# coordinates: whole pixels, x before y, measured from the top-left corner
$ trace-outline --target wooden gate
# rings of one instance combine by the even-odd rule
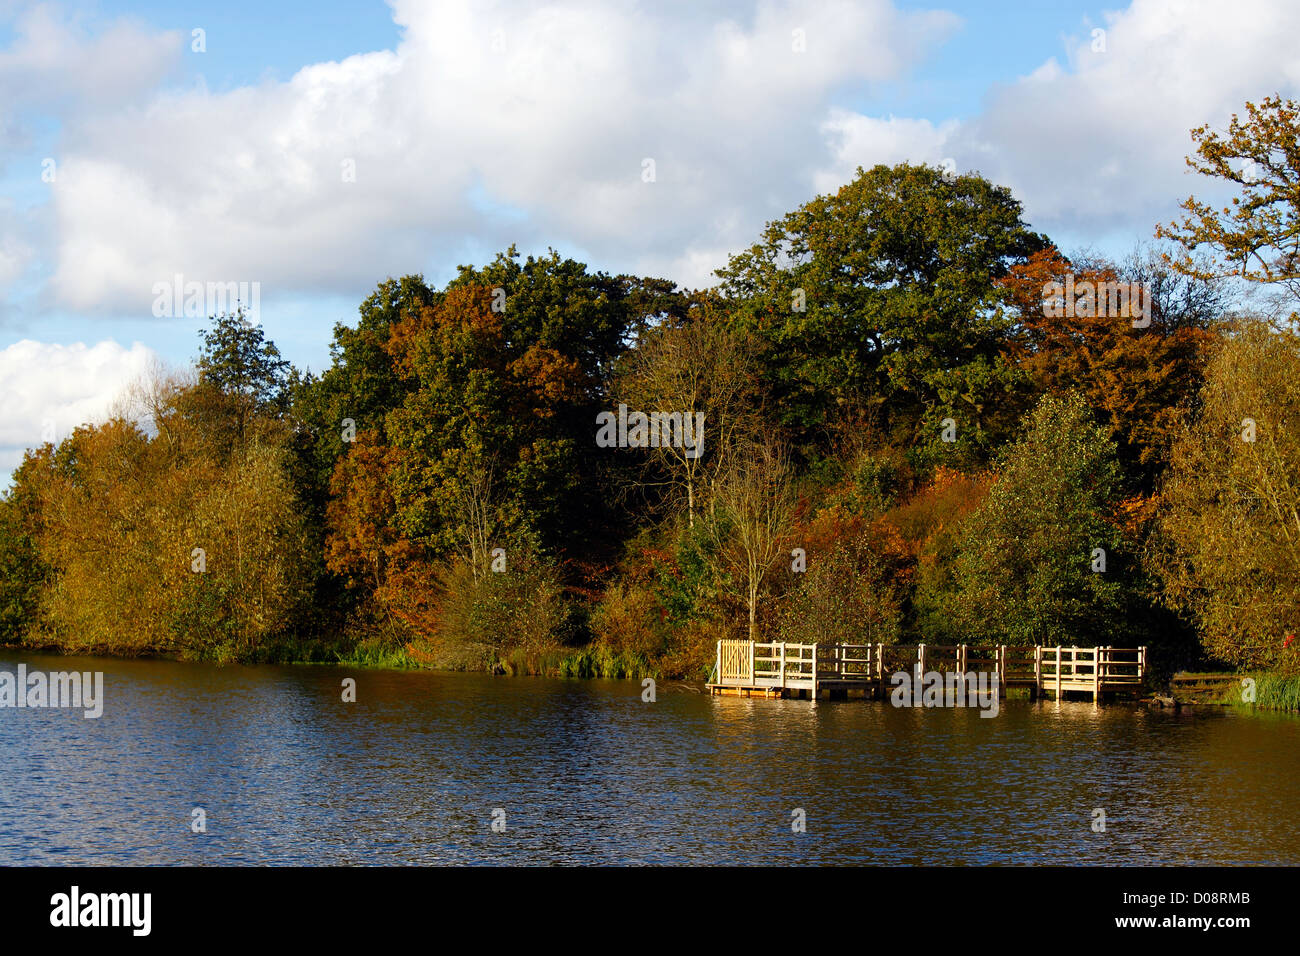
[[[720,683],[734,683],[749,684],[753,677],[753,643],[746,640],[720,640],[718,644],[718,679]]]

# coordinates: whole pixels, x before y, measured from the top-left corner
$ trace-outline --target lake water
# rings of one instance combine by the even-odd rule
[[[900,709],[874,702],[751,701],[661,690],[655,703],[643,703],[639,684],[310,667],[236,666],[23,655],[0,650],[0,670],[104,671],[105,715],[95,721],[70,710],[0,709],[0,864],[625,864],[921,864],[1300,864],[1300,718],[1150,711],[1129,705],[1008,701],[994,719],[961,709]],[[340,700],[345,676],[357,680],[357,702]],[[195,807],[205,810],[207,833],[190,831]],[[796,808],[806,815],[806,833],[791,832]],[[1106,832],[1093,832],[1095,808],[1106,812]],[[497,809],[504,811],[505,832],[490,828]]]

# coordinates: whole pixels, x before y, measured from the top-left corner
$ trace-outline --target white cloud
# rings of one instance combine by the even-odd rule
[[[991,92],[981,115],[955,129],[945,146],[961,169],[976,168],[995,181],[1011,187],[1038,229],[1103,237],[1109,232],[1149,239],[1156,223],[1174,217],[1177,203],[1190,194],[1214,195],[1214,187],[1187,169],[1183,158],[1194,148],[1188,130],[1203,124],[1223,128],[1232,112],[1243,113],[1244,104],[1278,92],[1294,96],[1300,88],[1300,7],[1289,0],[1235,0],[1230,5],[1208,0],[1136,0],[1125,12],[1105,14],[1105,52],[1095,52],[1090,31],[1068,42],[1066,67],[1050,59],[1032,74]]]
[[[808,197],[822,126],[836,93],[900,76],[957,25],[949,14],[898,12],[888,0],[764,0],[743,18],[696,4],[625,6],[572,0],[540,6],[519,2],[426,4],[397,0],[393,17],[405,30],[398,48],[310,66],[283,83],[270,82],[221,94],[188,89],[78,123],[70,130],[55,197],[59,242],[51,289],[55,304],[86,312],[146,308],[152,284],[178,273],[200,281],[260,281],[267,296],[283,291],[354,292],[393,272],[451,267],[470,236],[478,247],[558,245],[598,250],[603,264],[673,263],[693,270],[681,281],[708,281],[705,251],[732,249],[750,240],[764,222]],[[642,182],[643,159],[655,161],[656,182]],[[356,182],[343,182],[346,161],[355,162]],[[795,30],[802,30],[807,52],[795,52]]]
[[[586,250],[600,265],[668,276],[687,284],[707,283],[727,254],[753,242],[764,222],[850,179],[857,165],[951,159],[1013,189],[1034,226],[1051,234],[1150,236],[1153,225],[1172,216],[1178,199],[1206,187],[1185,169],[1189,127],[1222,123],[1247,100],[1300,85],[1300,7],[1287,0],[1136,0],[1123,12],[1105,14],[1106,52],[1093,52],[1089,24],[1026,76],[988,90],[983,111],[962,121],[863,115],[843,107],[875,84],[904,78],[960,24],[950,13],[898,11],[889,0],[761,0],[741,13],[729,2],[625,5],[568,0],[542,5],[512,1],[432,4],[393,0],[393,17],[404,32],[397,48],[309,66],[288,79],[215,94],[195,89],[140,95],[177,46],[176,37],[123,26],[97,40],[33,14],[22,54],[0,55],[0,91],[22,72],[46,75],[67,51],[103,47],[119,63],[130,52],[143,65],[116,84],[87,67],[50,88],[88,98],[99,83],[116,95],[115,108],[79,112],[67,122],[53,207],[46,302],[80,313],[148,312],[154,283],[182,273],[188,281],[259,281],[268,300],[296,293],[357,295],[388,274],[441,271],[517,240],[524,249]],[[26,252],[0,243],[0,283]],[[641,180],[646,158],[655,160],[656,182]],[[356,182],[344,182],[344,163],[355,164]],[[807,52],[794,52],[798,30]]]
[[[81,423],[103,421],[124,389],[147,373],[158,359],[154,352],[137,341],[128,349],[109,339],[90,346],[80,342],[69,345],[39,342],[25,339],[0,350],[0,430],[0,475],[5,475],[21,461],[23,450],[52,439],[59,442]]]
[[[821,128],[833,158],[832,164],[814,174],[814,186],[819,194],[834,191],[854,176],[857,167],[869,168],[877,164],[893,165],[904,162],[943,165],[950,157],[944,152],[958,125],[954,120],[937,126],[926,120],[899,118],[879,119],[833,108]]]
[[[121,103],[144,93],[151,93],[173,66],[181,50],[179,33],[149,31],[127,20],[117,20],[96,35],[83,23],[65,18],[54,4],[40,3],[21,12],[12,28],[17,38],[9,50],[0,50],[0,108],[8,110],[30,106],[77,105],[102,106]]]

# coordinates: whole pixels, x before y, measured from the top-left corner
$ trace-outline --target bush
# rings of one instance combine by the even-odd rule
[[[597,642],[614,654],[626,654],[648,658],[657,656],[664,650],[666,643],[666,612],[653,591],[641,585],[616,582],[607,589],[592,614],[591,629]]]
[[[896,566],[877,536],[862,535],[834,542],[827,551],[811,555],[799,586],[787,594],[779,617],[779,632],[783,640],[798,643],[893,643],[898,640],[902,623],[902,594],[895,574]]]
[[[466,561],[454,558],[437,576],[440,593],[435,609],[436,631],[429,640],[432,663],[455,669],[502,669],[539,671],[542,656],[572,640],[576,626],[575,611],[565,598],[558,572],[552,563],[526,549],[509,549],[505,572],[478,572]]]

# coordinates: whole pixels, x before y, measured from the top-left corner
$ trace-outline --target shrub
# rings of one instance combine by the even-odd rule
[[[440,666],[462,669],[501,669],[509,659],[518,668],[521,662],[538,661],[541,655],[571,641],[575,628],[574,610],[568,601],[554,564],[527,549],[509,549],[505,572],[478,572],[466,560],[452,559],[436,576],[439,592],[435,610],[436,632],[430,637],[432,659]],[[521,668],[536,671],[535,665]]]

